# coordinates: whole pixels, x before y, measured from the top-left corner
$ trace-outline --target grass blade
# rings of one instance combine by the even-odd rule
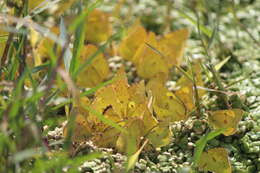
[[[139,150],[137,152],[130,156],[128,158],[126,166],[126,171],[128,172],[132,169],[134,168],[135,164],[136,163],[141,152],[145,146],[147,144],[148,140],[146,140]]]
[[[81,92],[81,96],[85,96],[90,95],[96,92],[97,90],[110,84],[115,80],[112,79],[110,80],[109,80],[99,84],[96,86],[82,93]]]
[[[75,40],[73,46],[73,53],[71,63],[70,69],[70,73],[73,74],[74,71],[78,64],[77,60],[78,60],[82,49],[84,44],[85,34],[85,25],[83,21],[82,21],[76,29],[75,34]],[[84,12],[81,12],[81,13],[82,14]],[[85,10],[81,10],[83,11]],[[80,7],[79,8],[80,10]]]
[[[61,31],[59,38],[63,44],[64,47],[65,45],[68,40],[68,36],[65,24],[64,23],[63,17],[62,19],[61,17],[60,24],[60,33]],[[72,54],[69,48],[66,49],[66,50],[63,58],[66,71],[69,71],[70,67],[71,60],[72,58]]]
[[[127,133],[127,130],[122,127],[113,121],[109,119],[108,119],[102,114],[87,106],[85,106],[84,109],[85,109],[91,113],[98,117],[99,120],[108,125],[117,129],[123,133]]]
[[[216,137],[226,130],[226,128],[223,128],[219,129],[212,131],[211,132],[207,134],[202,137],[196,142],[196,146],[193,159],[195,166],[198,162],[198,160],[199,160],[202,153],[208,141]]]
[[[81,23],[84,22],[89,13],[99,6],[103,3],[103,0],[97,0],[96,2],[92,4],[82,13],[76,18],[70,26],[69,29],[70,32],[72,32],[76,30],[76,28],[78,28]]]
[[[216,71],[218,71],[228,62],[231,57],[229,56],[217,64],[215,66]]]
[[[193,24],[196,26],[198,25],[195,19],[194,19],[190,16],[188,15],[184,12],[179,9],[177,9],[178,13],[182,16],[188,20]],[[202,32],[210,38],[212,37],[212,31],[205,26],[200,24],[199,27],[200,27]]]

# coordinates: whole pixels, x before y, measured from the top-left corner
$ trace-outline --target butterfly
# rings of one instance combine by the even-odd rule
[[[94,44],[98,44],[103,42],[105,41],[111,36],[112,32],[112,28],[111,24],[109,20],[110,16],[109,14],[97,9],[95,9],[87,16],[86,23],[85,36],[85,40],[89,42]]]
[[[86,67],[77,77],[77,85],[84,88],[90,88],[94,87],[99,84],[107,78],[110,73],[110,71],[109,66],[107,61],[102,53],[99,53],[94,59],[89,66]],[[79,63],[82,64],[88,59],[97,51],[97,47],[95,45],[89,44],[84,46],[80,56]]]
[[[210,111],[209,114],[208,118],[209,120],[209,124],[213,126],[215,129],[222,128],[226,128],[226,130],[222,133],[226,136],[229,136],[234,134],[237,130],[238,123],[239,123],[241,119],[243,114],[243,110],[239,109],[231,109],[229,110],[224,110]]]
[[[141,77],[145,79],[150,79],[156,76],[157,74],[162,73],[168,76],[169,70],[175,65],[180,65],[182,61],[182,57],[184,52],[185,45],[189,35],[188,29],[183,29],[172,32],[165,35],[162,38],[158,39],[154,32],[148,32],[142,27],[140,23],[135,23],[128,31],[128,35],[124,38],[120,44],[118,49],[119,51],[119,55],[125,59],[133,62],[137,70],[137,74]]]
[[[212,148],[214,149],[210,149],[206,152],[203,152],[198,162],[198,166],[200,170],[205,171],[209,171],[217,173],[231,173],[231,166],[228,158],[228,154],[227,151],[223,148]]]
[[[118,50],[120,56],[127,60],[132,61],[133,57],[137,50],[140,45],[143,44],[147,36],[147,32],[146,31],[141,25],[139,21],[137,21],[134,25],[127,30],[125,38],[123,39],[119,45]]]

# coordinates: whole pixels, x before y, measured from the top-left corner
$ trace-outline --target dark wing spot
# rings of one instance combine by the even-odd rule
[[[215,163],[217,161],[213,156],[212,158]]]
[[[112,108],[112,105],[107,106],[103,111],[102,114],[105,114],[108,110]]]
[[[226,124],[229,122],[225,119],[224,122]]]

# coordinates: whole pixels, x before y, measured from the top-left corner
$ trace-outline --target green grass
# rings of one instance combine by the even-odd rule
[[[58,78],[57,71],[58,67],[63,63],[61,58],[64,56],[64,63],[72,65],[70,69],[73,78],[95,58],[100,53],[104,51],[104,48],[113,38],[107,43],[99,48],[97,52],[85,63],[81,66],[77,66],[77,59],[84,43],[84,21],[90,11],[99,6],[101,1],[98,1],[84,8],[79,5],[79,15],[74,20],[69,29],[70,33],[66,33],[64,23],[61,22],[61,33],[65,39],[61,43],[56,39],[57,44],[62,44],[63,49],[60,56],[54,52],[52,47],[49,48],[49,55],[54,58],[39,66],[31,68],[25,64],[26,50],[25,46],[29,42],[27,34],[23,35],[16,33],[10,33],[13,37],[8,48],[6,58],[6,63],[2,61],[1,76],[1,82],[10,82],[12,86],[9,88],[5,86],[1,87],[1,107],[0,111],[1,127],[1,138],[0,149],[1,157],[0,161],[1,165],[0,172],[15,172],[23,171],[43,172],[48,171],[60,172],[66,166],[70,166],[69,172],[78,172],[78,166],[86,161],[101,157],[101,153],[94,153],[83,156],[78,156],[72,159],[69,154],[68,150],[51,154],[49,149],[46,144],[45,138],[42,133],[42,129],[46,121],[50,120],[48,113],[51,101],[57,98],[58,94],[64,90],[67,84],[62,81],[58,87],[55,87],[53,82]],[[66,58],[66,35],[71,33],[75,34],[74,48],[71,62],[69,57]],[[93,94],[99,88],[107,85],[110,81],[103,83],[92,89],[82,93],[82,96]],[[39,81],[34,79],[32,76],[46,69],[49,72]],[[27,5],[28,1],[24,1],[27,2],[21,7],[22,13],[16,14],[18,17],[27,16]],[[68,102],[62,103],[60,107],[52,108],[51,112],[65,105],[70,105],[71,101],[70,98]],[[30,91],[24,88],[27,82],[32,83]],[[28,23],[25,27],[20,28],[27,32],[29,26],[33,26]],[[53,32],[49,36],[52,38],[59,38]],[[6,37],[1,37],[1,42],[9,39]],[[67,147],[65,142],[64,147],[69,149],[71,146]],[[51,121],[54,121],[56,117],[53,117]]]

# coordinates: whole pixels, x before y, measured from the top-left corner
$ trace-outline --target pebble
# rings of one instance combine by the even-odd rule
[[[252,164],[252,160],[249,159],[244,162],[247,166]]]
[[[95,167],[96,165],[97,164],[93,161],[88,161],[90,162],[85,162],[83,165],[83,167]]]
[[[122,60],[123,59],[119,56],[115,56],[113,57],[108,59],[108,62],[118,62]]]
[[[174,168],[177,168],[178,166],[175,162],[171,162],[171,166]]]
[[[169,166],[165,166],[167,167],[162,167],[161,170],[163,173],[170,173],[171,171],[171,167]]]
[[[154,171],[158,171],[158,169],[156,165],[152,165],[154,166],[151,166],[151,170]]]
[[[238,129],[243,133],[246,132],[246,128],[247,129],[245,125],[244,125]]]
[[[159,154],[158,159],[160,162],[164,162],[168,160],[168,157],[164,155],[160,155]]]
[[[195,146],[195,144],[191,142],[188,142],[187,146],[188,144],[188,149],[193,149]]]
[[[143,164],[147,164],[147,161],[143,159],[140,159],[139,162]]]
[[[178,173],[190,173],[191,172],[191,168],[189,167],[183,167],[178,169]]]
[[[172,156],[171,155],[171,153],[167,152],[163,152],[162,154],[168,157]]]
[[[254,141],[258,140],[260,140],[260,136],[255,134],[251,134],[253,135],[250,135],[250,139]],[[258,142],[259,142],[260,141],[258,141]]]
[[[139,163],[136,164],[137,169],[138,167],[139,169],[144,171],[146,169],[146,165]]]

